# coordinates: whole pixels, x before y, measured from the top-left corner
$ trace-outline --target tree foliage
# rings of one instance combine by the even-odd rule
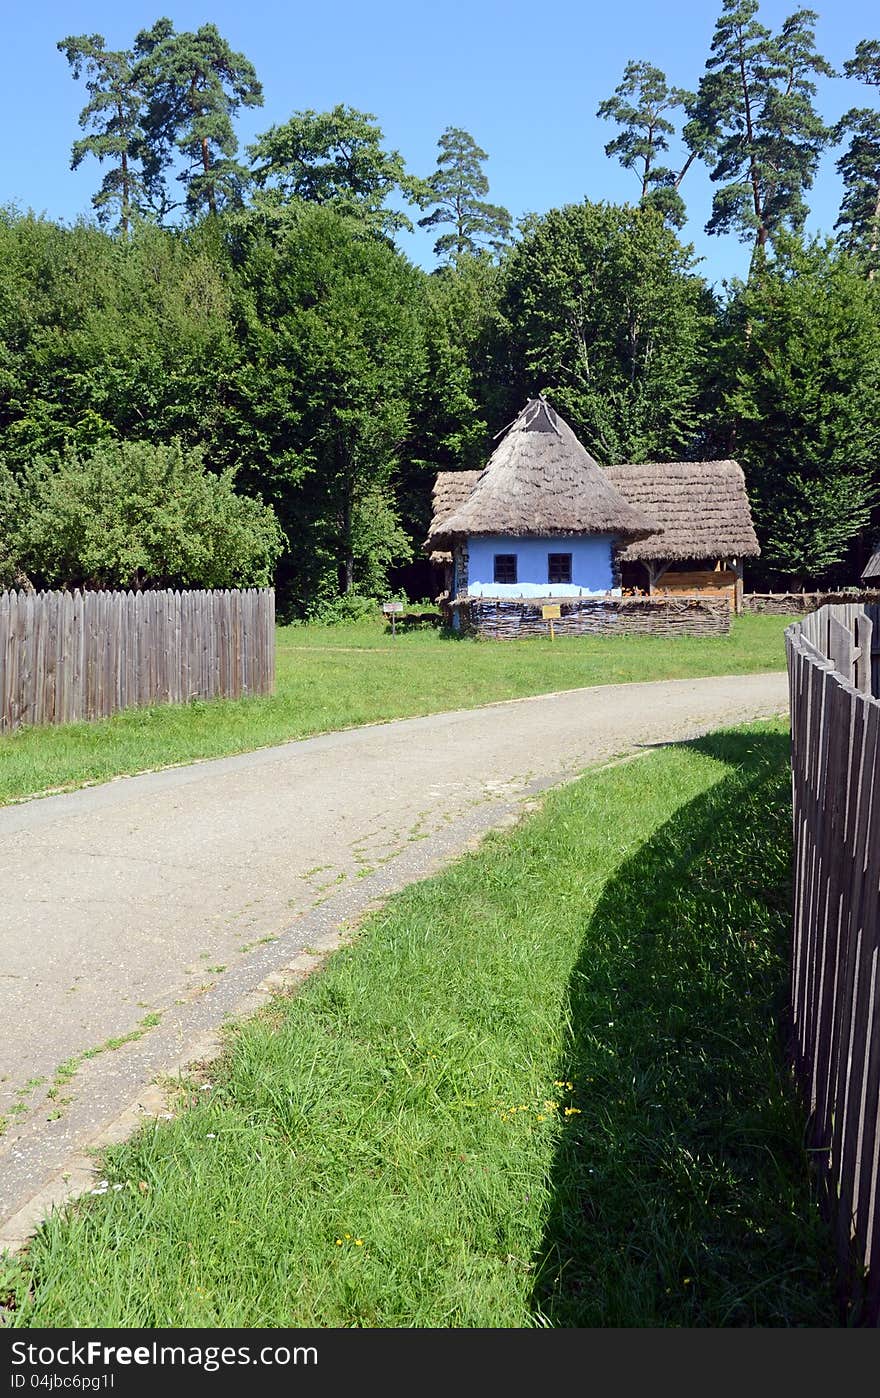
[[[134,441],[102,445],[87,455],[70,454],[60,459],[36,458],[19,482],[17,514],[11,522],[11,550],[18,565],[44,585],[72,587],[233,587],[269,585],[281,547],[281,534],[271,508],[236,494],[231,470],[217,475],[207,470],[202,448],[183,449],[177,440],[166,446]]]
[[[16,545],[13,539],[13,528],[19,517],[19,495],[17,483],[8,468],[0,461],[0,589],[12,587],[16,584],[20,572],[16,556]]]
[[[880,480],[880,301],[877,286],[865,279],[858,263],[819,240],[804,246],[795,239],[782,238],[766,267],[748,285],[738,284],[725,314],[721,376],[721,418],[727,421],[730,435],[722,445],[743,463],[763,553],[760,566],[766,576],[781,575],[796,585],[827,576],[868,524]]]
[[[685,224],[685,205],[679,190],[682,180],[694,158],[692,153],[679,171],[661,163],[669,148],[669,137],[676,135],[676,126],[669,116],[694,100],[692,94],[680,88],[670,87],[662,70],[645,61],[630,61],[626,66],[623,77],[612,96],[601,103],[597,111],[597,117],[615,122],[621,128],[618,135],[605,145],[605,154],[610,158],[615,157],[625,169],[634,171],[640,182],[640,204],[656,207],[673,226],[680,228]]]
[[[263,99],[254,67],[209,24],[180,35],[167,17],[138,32],[130,50],[109,51],[101,34],[70,35],[58,45],[88,93],[72,164],[94,157],[103,167],[94,205],[101,226],[60,224],[0,207],[0,586],[12,579],[149,582],[232,576],[212,520],[217,516],[255,578],[274,566],[282,610],[299,615],[356,607],[389,585],[389,572],[421,549],[436,470],[480,466],[527,394],[548,391],[601,462],[735,455],[744,463],[763,551],[763,579],[814,582],[852,573],[860,538],[880,516],[878,229],[880,222],[880,114],[869,106],[850,108],[836,126],[844,188],[837,248],[801,241],[809,191],[828,132],[815,111],[816,79],[832,71],[815,47],[815,12],[800,8],[773,29],[759,21],[758,0],[723,0],[706,69],[693,93],[671,85],[654,63],[633,60],[597,114],[617,125],[605,151],[638,177],[638,208],[585,201],[524,219],[514,244],[509,212],[489,202],[484,152],[463,128],[446,127],[430,179],[412,176],[372,115],[340,102],[330,112],[300,111],[264,132],[239,159],[235,117]],[[734,234],[755,247],[749,280],[711,293],[673,227],[683,222],[682,178],[703,161],[715,186],[709,232]],[[428,277],[392,245],[416,206],[421,227],[436,229],[438,268]],[[845,74],[880,89],[880,41],[862,40]],[[138,490],[156,538],[112,525],[133,519]],[[111,503],[93,530],[85,518],[88,493]],[[683,107],[685,160],[671,154]],[[283,532],[272,543],[267,504]],[[125,466],[139,485],[125,493]]]
[[[690,150],[711,165],[711,180],[718,185],[707,233],[732,232],[761,249],[781,228],[801,232],[807,212],[804,194],[811,187],[821,152],[830,135],[815,109],[815,74],[833,75],[832,67],[815,49],[816,12],[800,8],[784,21],[776,35],[757,20],[758,0],[725,0],[716,26],[709,57],[694,100],[689,105],[684,136]]]
[[[296,200],[329,205],[341,213],[358,219],[371,229],[389,237],[401,229],[412,230],[412,222],[404,211],[388,207],[388,200],[397,194],[410,203],[421,200],[424,184],[407,173],[402,156],[395,150],[384,150],[382,132],[374,116],[341,103],[328,112],[303,111],[294,113],[287,122],[271,127],[248,148],[256,189],[253,201],[257,209],[280,211]]]
[[[167,442],[177,435],[190,444],[215,441],[224,385],[237,355],[231,307],[228,269],[224,266],[222,245],[207,227],[173,233],[143,224],[126,244],[84,224],[69,229],[29,216],[0,219],[0,455],[18,475],[34,456],[84,450],[111,438],[145,438]]]
[[[146,189],[141,167],[144,154],[144,134],[142,126],[144,95],[141,73],[134,55],[126,51],[108,51],[102,34],[67,36],[56,45],[68,60],[75,80],[84,76],[89,99],[80,114],[79,125],[89,133],[72,145],[71,169],[76,169],[87,155],[93,155],[100,163],[109,162],[109,167],[92,202],[100,220],[108,222],[115,207],[120,231],[127,237],[133,219],[143,206]]]
[[[840,240],[845,248],[865,258],[872,273],[877,269],[880,246],[880,106],[873,108],[851,108],[842,116],[835,129],[836,140],[841,141],[849,137],[849,146],[836,165],[844,183],[844,194],[836,226],[840,231]],[[863,40],[857,45],[855,56],[844,64],[845,75],[880,90],[880,40]]]
[[[150,179],[155,192],[163,187],[164,173],[175,153],[184,162],[176,178],[183,186],[185,207],[193,217],[204,211],[215,215],[221,207],[239,204],[249,176],[247,168],[236,159],[238,143],[233,120],[240,108],[263,105],[262,87],[251,62],[242,54],[234,51],[212,23],[191,32],[176,33],[168,19],[160,19],[152,29],[138,34],[135,47],[146,91],[145,138],[152,152]]]
[[[255,237],[242,251],[236,278],[236,314],[239,324],[239,365],[232,380],[220,429],[226,450],[242,465],[242,480],[275,506],[290,543],[280,578],[285,599],[299,615],[311,611],[337,593],[373,593],[382,587],[390,564],[409,558],[413,546],[402,527],[396,487],[414,404],[419,401],[424,373],[423,277],[383,239],[365,235],[362,224],[325,206],[296,205],[282,237]]]
[[[466,130],[448,126],[438,141],[439,151],[436,171],[427,179],[426,204],[434,206],[429,214],[418,221],[421,227],[451,226],[451,231],[441,234],[434,246],[435,256],[452,261],[465,255],[474,256],[484,251],[499,253],[510,239],[511,217],[506,208],[488,203],[484,197],[489,191],[489,182],[482,165],[488,157]]]
[[[584,203],[551,212],[531,222],[507,261],[503,307],[511,360],[511,415],[525,396],[547,391],[579,432],[586,446],[604,463],[680,457],[693,442],[701,424],[701,395],[712,305],[703,282],[693,271],[693,258],[654,209]]]

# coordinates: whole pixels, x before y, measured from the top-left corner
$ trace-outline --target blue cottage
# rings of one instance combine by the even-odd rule
[[[444,563],[443,550],[451,556],[450,599],[468,598],[559,599],[596,596],[619,592],[617,556],[620,547],[656,533],[658,523],[624,498],[576,437],[572,429],[541,396],[530,400],[503,437],[483,471],[454,473],[446,478],[458,498],[445,501],[435,496],[435,518],[427,544],[435,561]],[[444,503],[451,507],[442,518]]]

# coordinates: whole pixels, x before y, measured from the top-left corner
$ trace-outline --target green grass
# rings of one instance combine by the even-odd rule
[[[6,1261],[7,1323],[17,1326],[303,1326],[428,1327],[834,1325],[828,1238],[811,1197],[799,1110],[779,1046],[789,908],[788,738],[781,723],[765,723],[664,749],[592,773],[551,795],[541,811],[434,878],[395,896],[299,993],[231,1031],[227,1056],[210,1070],[210,1092],[192,1083],[178,1119],[147,1128],[105,1160],[106,1189],[44,1224],[22,1265]]]
[[[669,639],[658,637],[575,638],[498,643],[453,639],[429,629],[391,637],[382,622],[279,628],[276,693],[270,697],[132,710],[103,721],[20,731],[0,737],[0,803],[44,792],[160,767],[231,754],[331,730],[588,685],[784,669],[783,631],[787,618],[747,615],[735,620],[730,637]]]

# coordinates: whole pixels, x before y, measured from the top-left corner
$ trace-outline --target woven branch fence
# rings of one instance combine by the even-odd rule
[[[834,1223],[843,1315],[858,1324],[880,1325],[880,1213],[878,1155],[880,1148],[880,979],[878,975],[878,941],[880,937],[880,695],[877,648],[880,637],[880,606],[824,606],[786,630],[791,705],[795,870],[791,995],[796,1073],[809,1110],[808,1143],[817,1166],[825,1206]]]
[[[727,635],[730,630],[730,607],[726,597],[621,597],[605,594],[586,598],[555,597],[527,599],[459,598],[450,604],[450,612],[458,615],[461,628],[487,639],[502,640],[549,635],[549,624],[542,614],[542,606],[549,602],[560,605],[560,618],[553,620],[556,635],[647,634],[672,636],[681,635]]]
[[[855,588],[842,592],[745,593],[742,600],[743,611],[782,615],[793,615],[811,612],[826,604],[840,605],[845,603],[872,604],[880,603],[880,590]]]
[[[23,725],[42,725],[101,718],[131,707],[271,693],[275,668],[274,590],[235,591],[71,592],[0,592],[0,732]]]

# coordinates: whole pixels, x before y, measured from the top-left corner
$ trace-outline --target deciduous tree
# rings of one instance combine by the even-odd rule
[[[353,217],[388,237],[401,229],[412,230],[412,222],[403,210],[389,207],[388,200],[396,195],[411,203],[422,200],[425,184],[408,174],[399,151],[384,149],[382,132],[373,115],[339,103],[330,112],[296,111],[287,122],[271,127],[248,148],[256,189],[253,199],[256,208],[271,211],[283,210],[293,199],[324,204]]]
[[[241,327],[240,364],[226,387],[222,434],[227,452],[242,464],[242,480],[275,506],[289,541],[280,576],[284,604],[302,616],[341,594],[373,595],[384,586],[389,565],[408,559],[413,545],[402,526],[396,487],[410,433],[412,406],[420,400],[424,375],[424,275],[383,239],[364,235],[363,224],[332,209],[302,202],[293,206],[283,236],[257,237],[240,251],[235,310]]]
[[[59,459],[38,458],[26,471],[19,485],[20,518],[14,533],[19,563],[45,586],[177,587],[232,587],[269,585],[281,547],[281,534],[271,508],[236,493],[231,469],[216,475],[207,469],[202,448],[184,450],[178,441],[165,446],[144,442],[109,443],[86,455],[71,454]]]
[[[504,265],[506,289],[502,300],[509,354],[507,378],[513,389],[508,407],[511,417],[525,397],[546,391],[602,463],[678,458],[693,445],[702,423],[706,347],[712,324],[713,303],[702,279],[695,274],[693,252],[681,244],[656,209],[585,203],[554,210],[530,222]]]

